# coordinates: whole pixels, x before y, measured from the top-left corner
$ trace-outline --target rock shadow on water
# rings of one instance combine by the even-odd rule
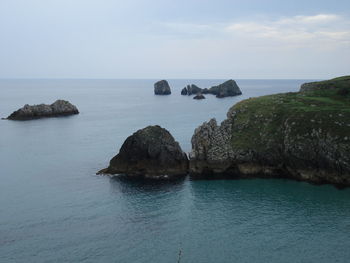
[[[114,190],[118,190],[118,192],[150,192],[148,193],[157,192],[170,192],[180,190],[184,187],[185,180],[189,180],[185,177],[181,177],[173,178],[170,180],[161,180],[146,178],[141,176],[139,177],[129,176],[120,174],[118,175],[110,176],[110,182],[111,186]]]
[[[295,178],[289,174],[281,173],[279,177],[274,176],[270,176],[262,173],[260,174],[254,174],[244,175],[237,173],[238,174],[226,173],[215,174],[210,172],[206,173],[205,172],[201,174],[190,174],[188,178],[192,181],[211,181],[224,180],[222,181],[230,180],[234,181],[235,180],[269,180],[273,181],[275,180],[287,183],[291,182],[295,182],[303,184],[307,184],[313,186],[328,186],[334,188],[338,190],[342,190],[349,189],[349,187],[345,185],[341,184],[332,184],[327,181],[306,181],[299,178]]]

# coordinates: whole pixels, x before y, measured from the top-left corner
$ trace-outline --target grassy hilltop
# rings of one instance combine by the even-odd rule
[[[278,144],[278,140],[283,140],[285,131],[283,128],[290,124],[292,135],[298,136],[309,136],[312,132],[316,130],[325,136],[332,136],[340,142],[350,140],[350,76],[346,76],[326,81],[309,83],[302,85],[300,92],[271,95],[248,99],[237,104],[229,112],[239,112],[235,118],[232,140],[234,147],[243,147],[266,148],[266,142],[272,139]]]

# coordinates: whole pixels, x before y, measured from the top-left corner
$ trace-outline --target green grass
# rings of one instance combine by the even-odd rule
[[[326,81],[315,83],[317,89],[302,92],[271,95],[248,99],[237,104],[232,108],[240,113],[235,116],[233,126],[232,143],[235,148],[240,148],[244,149],[251,148],[260,150],[278,147],[283,144],[287,127],[290,135],[299,138],[305,138],[310,137],[313,131],[317,130],[320,136],[330,136],[343,140],[345,136],[350,136],[350,93],[346,95],[338,95],[339,89],[350,89],[350,76],[347,76]]]

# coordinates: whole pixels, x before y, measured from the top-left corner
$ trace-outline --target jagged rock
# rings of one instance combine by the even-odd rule
[[[205,96],[203,94],[199,93],[194,97],[192,98],[198,100],[205,99]]]
[[[241,95],[242,93],[240,89],[234,80],[231,79],[217,86],[214,86],[209,89],[209,90],[201,92],[204,94],[207,92],[211,94],[216,95],[216,97],[221,98],[232,96],[234,96]]]
[[[78,109],[73,105],[69,102],[64,100],[56,100],[53,104],[49,105],[44,104],[34,105],[29,105],[27,104],[7,117],[7,119],[12,120],[28,120],[41,118],[48,117],[55,117],[73,115],[79,113]]]
[[[197,86],[193,84],[189,85],[186,85],[188,86],[184,88],[181,93],[183,95],[191,95],[199,93],[201,93],[202,89]]]
[[[171,90],[169,85],[167,81],[166,80],[162,80],[157,82],[154,84],[154,91],[155,95],[169,95],[171,94]]]
[[[340,88],[323,86],[323,92],[309,90],[297,93],[278,94],[248,99],[237,104],[230,109],[227,115],[227,119],[218,126],[214,118],[196,129],[192,139],[192,151],[190,155],[190,175],[195,176],[227,176],[235,178],[258,177],[292,178],[317,183],[330,183],[343,186],[350,186],[350,114],[349,110],[350,93],[340,96],[336,93]],[[341,85],[341,88],[347,88]]]
[[[181,149],[178,143],[174,139],[172,135],[165,129],[158,126],[149,126],[140,130],[139,130],[125,140],[118,154],[111,159],[109,167],[100,171],[100,173],[115,174],[122,174],[130,176],[138,176],[155,179],[169,179],[187,175],[188,171],[188,159],[186,154]]]
[[[202,89],[197,86],[193,84],[188,86],[183,89],[182,88],[181,94],[184,95],[191,95],[200,93],[203,94],[212,94],[219,98],[223,98],[225,97],[241,95],[242,93],[240,89],[234,80],[229,80],[217,86],[214,86],[209,89],[205,88],[206,89]]]

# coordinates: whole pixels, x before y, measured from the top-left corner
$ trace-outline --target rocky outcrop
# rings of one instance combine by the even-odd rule
[[[162,80],[157,82],[154,84],[154,91],[155,95],[169,95],[171,94],[171,90],[169,85],[167,81],[166,80]]]
[[[118,154],[111,159],[109,167],[100,171],[99,173],[114,174],[123,174],[129,176],[137,176],[154,179],[171,179],[187,175],[188,171],[188,159],[186,154],[181,149],[178,143],[174,139],[172,135],[165,129],[158,126],[149,126],[140,130],[139,130],[125,140]]]
[[[183,95],[191,95],[200,93],[203,94],[212,94],[217,96],[215,97],[221,98],[240,95],[243,94],[235,81],[231,79],[217,86],[214,86],[209,89],[205,88],[206,89],[202,89],[195,85],[189,85],[182,90],[181,93]]]
[[[57,117],[78,114],[79,112],[77,108],[69,102],[64,100],[56,100],[53,104],[49,105],[44,104],[34,105],[29,105],[27,104],[7,117],[7,119],[12,120],[28,120],[49,117]]]
[[[197,86],[193,84],[189,85],[186,86],[188,87],[183,88],[181,92],[181,95],[191,95],[199,93],[203,92],[202,91],[202,89]]]
[[[349,107],[350,95],[339,96],[337,93],[340,87],[336,88],[324,86],[322,92],[302,89],[302,92],[296,93],[279,94],[248,99],[237,104],[230,109],[227,115],[227,119],[218,126],[214,118],[196,129],[192,139],[192,151],[190,155],[190,173],[194,176],[204,176],[209,177],[226,176],[234,178],[260,177],[289,178],[317,183],[330,183],[343,186],[350,186],[350,116]],[[342,84],[341,88],[345,88]]]
[[[203,94],[199,93],[197,95],[193,97],[193,99],[200,100],[205,99],[205,96]]]
[[[181,90],[181,95],[188,95],[187,87],[186,87]]]
[[[205,94],[207,92],[210,94],[216,95],[216,97],[221,98],[233,96],[241,95],[242,93],[240,89],[235,81],[231,79],[217,86],[215,86],[211,87],[208,91],[205,90],[201,93]]]

